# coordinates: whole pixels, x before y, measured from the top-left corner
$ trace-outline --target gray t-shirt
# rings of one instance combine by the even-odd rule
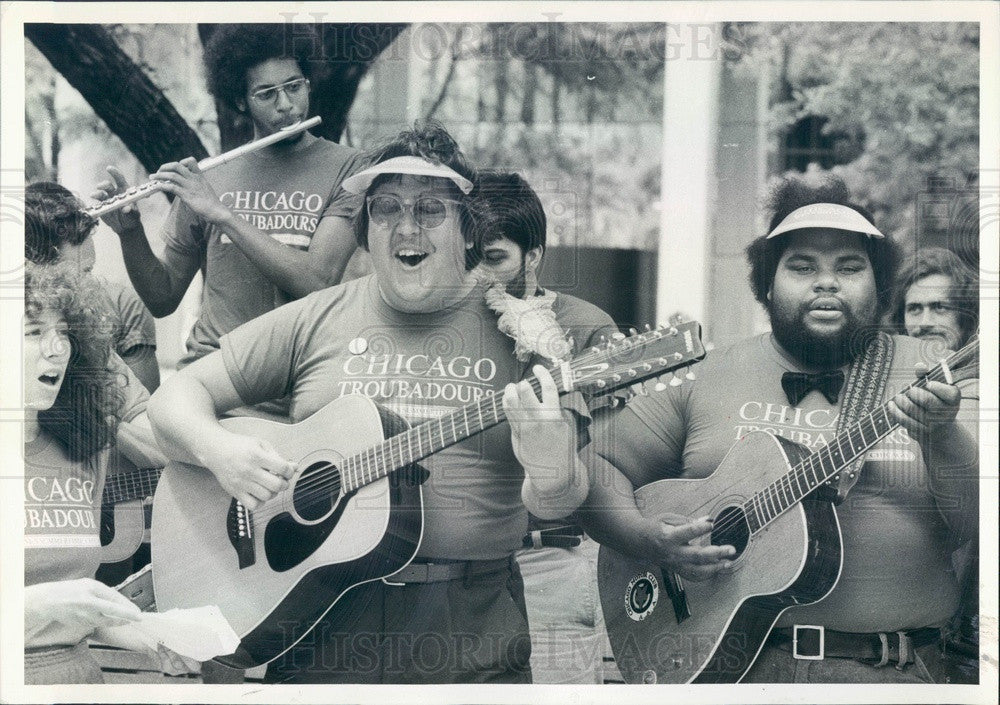
[[[207,172],[206,177],[223,204],[282,244],[302,250],[308,249],[313,234],[321,218],[335,216],[352,217],[361,201],[358,196],[343,191],[339,184],[363,165],[360,151],[322,139],[318,139],[306,147],[276,158],[269,153],[254,152]],[[188,351],[179,364],[183,366],[217,349],[219,337],[235,328],[289,301],[288,294],[276,288],[225,234],[200,220],[179,198],[175,200],[161,235],[175,255],[197,260],[204,278],[201,312],[186,343]]]
[[[928,473],[920,446],[900,427],[870,450],[856,486],[837,511],[843,538],[843,568],[837,587],[821,602],[788,610],[778,624],[815,624],[842,631],[867,632],[903,630],[942,624],[958,607],[959,590],[950,559],[953,542],[928,483]],[[814,389],[794,407],[789,405],[781,386],[782,373],[803,369],[775,344],[769,333],[738,342],[724,351],[713,351],[697,367],[697,380],[634,399],[616,415],[599,420],[594,431],[594,449],[618,468],[635,470],[645,477],[704,478],[716,469],[731,446],[748,432],[761,430],[784,437],[816,451],[835,436],[840,409]],[[895,353],[885,392],[886,400],[914,380],[914,364],[923,360],[924,347],[914,338],[894,336]],[[959,417],[968,421],[976,414],[964,401]],[[968,431],[975,437],[975,423],[968,423]]]
[[[486,306],[479,288],[450,309],[426,314],[401,313],[385,304],[373,275],[314,293],[241,326],[222,338],[219,345],[229,375],[244,404],[253,404],[290,394],[290,420],[297,423],[343,395],[363,395],[385,406],[415,426],[489,395],[502,395],[505,384],[519,380],[526,366],[515,359],[512,341],[497,330],[496,317]],[[520,546],[527,527],[527,513],[519,496],[525,473],[513,454],[509,427],[500,424],[421,461],[431,475],[423,487],[425,527],[418,555],[430,558],[484,560],[504,557]]]

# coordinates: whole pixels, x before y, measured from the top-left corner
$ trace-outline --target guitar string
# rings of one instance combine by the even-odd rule
[[[495,394],[484,398],[473,404],[464,406],[438,419],[421,424],[390,438],[379,444],[348,458],[341,464],[341,468],[355,462],[361,464],[361,475],[359,487],[381,478],[394,470],[387,470],[384,463],[388,455],[391,463],[396,454],[392,444],[398,446],[400,461],[404,451],[402,438],[406,438],[406,449],[412,453],[412,441],[420,438],[426,427],[429,442],[433,442],[433,435],[436,430],[442,439],[442,446],[415,458],[395,469],[402,469],[460,440],[453,430],[451,442],[444,439],[444,422],[451,421],[454,430],[455,420],[460,413],[467,419],[467,412],[472,408],[481,419],[486,406],[493,407],[492,414],[497,418],[466,437],[503,422],[507,416],[495,401],[503,397]],[[327,502],[336,491],[338,497],[343,484],[341,480],[344,472],[326,474],[338,465],[330,463],[314,472],[313,476],[325,476],[305,479],[305,488],[300,491],[298,482],[293,496],[302,500],[294,504],[304,510]],[[638,348],[668,337],[675,338],[683,336],[653,331],[659,335],[642,334],[638,337],[628,338],[611,348],[591,347],[573,359],[570,365],[571,369],[591,364],[594,360],[604,358],[612,361],[615,356],[636,352]],[[281,505],[268,511],[258,509],[252,514],[263,520],[272,518],[286,511]],[[525,379],[536,394],[540,394],[541,382],[533,375]],[[657,374],[661,375],[688,365],[689,361],[684,364],[666,368]],[[636,384],[639,380],[658,375],[638,376],[628,384]],[[374,467],[369,467],[362,459],[370,456]],[[630,368],[648,364],[648,362],[639,362],[626,366]],[[618,387],[613,387],[602,393],[609,393]],[[658,357],[670,359],[666,353]],[[348,479],[356,478],[356,474],[351,474]]]
[[[349,466],[354,458],[370,456],[376,466],[384,465],[384,459],[388,455],[391,466],[397,465],[394,461],[397,451],[402,462],[404,450],[412,456],[413,441],[417,440],[418,448],[422,448],[423,427],[427,427],[428,442],[433,445],[433,431],[437,430],[442,442],[442,448],[458,442],[458,435],[455,430],[458,417],[462,416],[464,420],[459,423],[466,428],[466,437],[504,421],[507,416],[498,414],[495,407],[492,414],[498,418],[474,432],[469,432],[468,414],[471,409],[482,418],[483,406],[466,405],[437,420],[425,423],[392,437],[383,443],[345,460],[343,467]],[[676,338],[680,332],[666,335],[658,330],[627,339],[612,348],[591,347],[572,360],[571,368],[578,368],[601,358],[613,360],[616,355],[639,352],[650,343],[668,337]],[[334,489],[338,492],[342,484],[335,473],[331,478],[319,477],[309,483],[306,493],[317,492],[324,502]],[[400,469],[442,449],[438,448],[412,458],[408,463],[401,463],[394,469]],[[527,380],[536,394],[540,392],[540,381],[534,375]],[[377,467],[372,469],[372,479],[380,478],[389,471]],[[452,426],[451,441],[444,439],[444,425],[450,421]],[[657,373],[661,375],[691,363],[690,359],[683,364],[665,368]],[[361,484],[367,484],[368,469],[362,461]],[[501,398],[498,394],[483,398],[482,403],[497,407],[491,400]],[[336,466],[329,464],[313,473],[318,476]],[[635,383],[657,374],[642,374],[629,383]],[[651,363],[634,361],[627,368],[640,367]],[[660,358],[665,358],[671,353],[664,353]],[[606,393],[613,391],[617,387],[611,387]],[[377,457],[381,450],[382,460]],[[402,447],[405,440],[406,448]]]
[[[749,512],[748,505],[761,502],[770,499],[780,498],[778,487],[782,481],[792,475],[801,475],[808,485],[808,477],[804,476],[807,461],[813,468],[813,475],[815,476],[815,460],[820,459],[820,469],[824,468],[821,456],[825,453],[833,460],[831,448],[836,444],[840,449],[840,455],[844,456],[841,439],[845,437],[850,439],[856,430],[860,433],[863,450],[857,452],[849,459],[843,461],[842,468],[887,436],[899,424],[890,420],[887,430],[866,447],[862,428],[866,421],[874,427],[876,413],[886,415],[888,407],[887,403],[869,413],[853,424],[843,433],[838,435],[827,445],[814,451],[794,465],[788,472],[755,494],[740,507],[742,515],[713,526],[712,535],[734,534],[744,522]],[[938,364],[924,375],[905,387],[897,395],[916,387],[922,387],[928,381],[946,381],[942,364]],[[969,344],[944,361],[955,368],[964,365],[964,358],[970,355],[975,344]],[[758,532],[805,497],[808,492],[775,513],[750,534]],[[826,473],[810,492],[817,488],[837,471]]]
[[[863,427],[866,421],[875,428],[877,438],[868,447],[875,445],[899,425],[890,421],[886,430],[880,436],[874,424],[876,414],[885,415],[888,404],[884,404],[853,424],[844,432],[833,439],[830,443],[808,455],[797,463],[786,473],[755,494],[740,507],[744,516],[736,516],[713,527],[713,534],[732,535],[740,528],[749,512],[748,505],[764,506],[762,510],[755,510],[765,519],[753,534],[766,526],[807,495],[804,495],[782,507],[780,484],[791,476],[801,476],[809,484],[809,479],[804,473],[807,463],[812,469],[816,477],[815,466],[818,459],[821,471],[824,466],[824,454],[833,461],[832,448],[837,445],[843,458],[842,439],[852,437],[856,430],[860,432],[862,447],[867,444],[864,438]],[[923,377],[904,388],[900,394],[916,386],[922,386],[927,380],[942,381],[934,376],[941,371],[943,380],[943,370],[939,365]],[[829,477],[835,474],[837,470],[823,474],[823,479],[816,483],[814,489],[820,486]],[[865,449],[844,460],[844,466],[850,463]],[[768,499],[776,509],[772,510],[768,508]],[[746,521],[748,529],[750,521]]]

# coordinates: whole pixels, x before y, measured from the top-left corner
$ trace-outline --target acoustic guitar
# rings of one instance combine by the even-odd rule
[[[615,659],[626,683],[735,683],[742,679],[755,660],[778,617],[789,607],[818,602],[836,586],[842,566],[841,534],[828,481],[897,427],[884,404],[836,435],[828,445],[814,451],[764,431],[750,432],[732,447],[712,475],[701,479],[666,479],[643,486],[634,492],[637,504],[644,517],[665,518],[671,515],[710,516],[715,523],[709,539],[713,545],[733,545],[737,551],[729,568],[708,580],[683,582],[679,576],[655,564],[634,559],[603,545],[599,551],[598,573],[601,602]],[[955,382],[978,376],[978,337],[909,386],[923,386],[927,380]]]
[[[264,439],[298,466],[287,489],[252,512],[222,489],[210,471],[191,465],[169,462],[160,479],[153,504],[152,549],[154,588],[158,610],[216,604],[242,640],[236,652],[216,659],[238,669],[270,662],[292,647],[355,585],[388,577],[408,564],[418,549],[423,525],[419,460],[505,421],[500,396],[491,395],[413,428],[366,397],[344,395],[301,422],[291,426],[254,418],[222,419],[222,425],[232,431]],[[704,356],[698,323],[692,322],[665,329],[657,329],[593,348],[552,370],[561,395],[576,390],[597,396],[691,364]],[[537,393],[540,388],[537,378],[527,378]],[[327,619],[336,626],[339,616],[334,611]]]
[[[135,468],[107,475],[102,496],[101,527],[101,563],[115,563],[129,559],[139,550],[145,534],[147,508],[152,499],[161,472],[160,468]]]

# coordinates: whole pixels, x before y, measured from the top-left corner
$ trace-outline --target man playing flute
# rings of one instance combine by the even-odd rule
[[[339,282],[355,246],[351,221],[360,199],[341,190],[341,181],[361,167],[360,151],[302,132],[202,174],[193,158],[165,164],[152,177],[163,182],[163,190],[176,196],[161,235],[166,246],[162,258],[153,253],[137,210],[132,205],[104,216],[105,221],[119,236],[129,277],[144,302],[156,318],[168,315],[176,309],[196,272],[201,269],[204,279],[201,311],[187,342],[187,352],[180,362],[181,367],[219,348],[219,338],[240,325],[287,302]],[[205,61],[210,92],[252,121],[255,141],[309,117],[309,42],[287,42],[282,25],[223,25],[212,36],[206,48]],[[101,183],[93,196],[102,200],[127,190],[124,177],[116,168],[108,167],[112,180]]]

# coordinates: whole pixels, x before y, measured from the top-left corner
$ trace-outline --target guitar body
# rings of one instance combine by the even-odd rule
[[[101,516],[101,563],[117,563],[131,558],[141,547],[146,527],[146,503],[141,500],[132,500],[111,505],[102,505]]]
[[[674,577],[652,562],[636,561],[602,545],[600,552],[598,573],[603,612],[617,665],[627,683],[736,683],[747,673],[779,615],[790,606],[817,602],[832,590],[840,574],[842,559],[840,532],[833,504],[809,496],[745,541],[729,568],[706,581],[681,581],[682,594],[670,581]],[[788,472],[793,462],[808,453],[802,447],[765,432],[752,432],[734,444],[714,473],[705,479],[667,479],[638,488],[635,495],[640,510],[646,517],[687,516],[712,516],[717,529],[733,509]]]
[[[285,457],[299,465],[288,489],[250,513],[250,531],[246,533],[245,512],[206,469],[180,463],[169,463],[160,479],[153,504],[152,559],[157,610],[217,604],[242,641],[233,654],[215,659],[236,668],[249,668],[277,658],[305,635],[350,587],[387,576],[405,566],[415,554],[422,534],[422,505],[420,484],[398,472],[341,497],[328,481],[317,483],[317,470],[367,449],[405,429],[405,422],[365,398],[348,395],[332,402],[301,423],[290,425],[252,418],[223,419],[222,424],[229,430],[268,441]],[[305,507],[302,500],[306,492],[316,495],[317,484],[330,499],[329,506],[311,507],[308,514],[292,515]]]

